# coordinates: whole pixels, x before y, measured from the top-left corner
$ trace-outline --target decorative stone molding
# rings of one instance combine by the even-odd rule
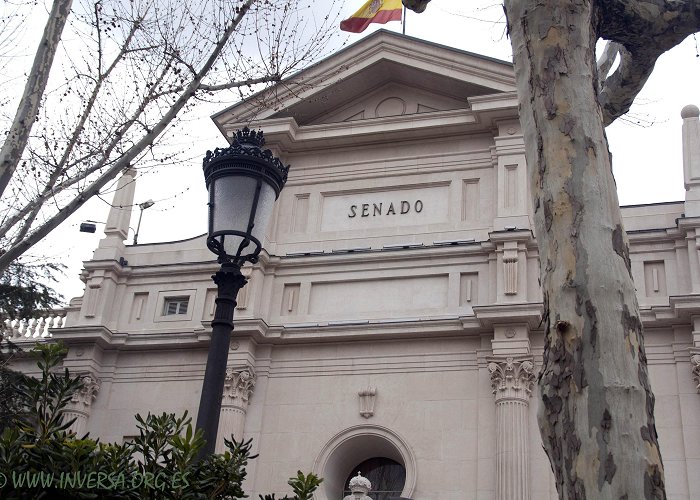
[[[700,353],[691,355],[692,372],[697,391],[700,393]]]
[[[493,360],[488,363],[488,369],[490,373],[491,384],[493,393],[496,397],[496,401],[503,399],[511,399],[515,398],[519,399],[528,400],[531,394],[535,379],[534,364],[531,358],[519,359],[509,357],[504,360]]]
[[[90,407],[93,401],[96,397],[101,385],[99,380],[92,373],[87,373],[80,376],[83,384],[82,388],[74,393],[71,399],[71,403],[79,408]]]
[[[358,392],[360,400],[360,415],[366,418],[371,418],[374,414],[374,409],[376,397],[377,392],[376,387],[369,387]]]
[[[508,250],[504,251],[503,259],[504,269],[504,294],[509,295],[515,295],[518,291],[518,252],[516,248],[515,250]]]
[[[226,371],[223,394],[224,404],[243,406],[247,406],[248,401],[253,391],[256,381],[256,375],[254,369],[250,366],[245,367],[229,368]]]

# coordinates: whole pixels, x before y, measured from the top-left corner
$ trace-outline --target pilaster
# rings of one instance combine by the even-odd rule
[[[75,433],[79,439],[86,434],[87,422],[90,415],[91,407],[92,403],[96,397],[101,385],[99,379],[91,373],[85,373],[81,375],[81,379],[83,386],[73,394],[71,400],[64,411],[64,417],[66,420],[75,419],[67,431]]]
[[[700,292],[700,217],[690,218],[686,218],[678,219],[678,226],[685,234],[685,238],[687,246],[689,278],[690,284],[690,293],[696,294]]]
[[[92,261],[85,263],[85,270],[83,276],[86,285],[81,307],[80,322],[89,324],[110,325],[112,318],[116,316],[119,308],[115,301],[116,289],[119,278],[128,273],[127,267],[128,263],[124,258],[125,250],[124,240],[127,239],[134,197],[136,169],[130,168],[125,171],[118,181],[104,231],[105,237],[101,240],[93,254]]]
[[[495,230],[505,230],[509,228],[530,229],[529,208],[530,198],[528,194],[524,142],[520,122],[516,120],[505,120],[498,123],[498,135],[494,137],[495,147],[493,151],[493,159],[497,174],[497,191],[498,195],[497,208],[497,214],[493,224]]]
[[[685,213],[686,217],[691,217],[700,216],[700,123],[699,119],[700,111],[697,106],[691,105],[687,105],[682,110],[680,115],[683,119],[682,132],[684,182],[686,191],[685,202]]]
[[[107,240],[112,239],[123,241],[127,239],[134,198],[136,170],[132,168],[125,170],[118,181],[114,196],[105,227],[105,235]]]
[[[226,449],[223,439],[230,439],[232,435],[238,440],[242,440],[249,399],[253,392],[256,381],[256,374],[254,368],[250,365],[227,368],[223,393],[218,435],[215,449],[216,453],[223,453]]]
[[[488,362],[492,389],[495,398],[497,423],[496,436],[496,500],[529,500],[530,494],[528,458],[529,458],[528,413],[529,402],[535,379],[535,369],[532,357],[528,356],[493,358]]]

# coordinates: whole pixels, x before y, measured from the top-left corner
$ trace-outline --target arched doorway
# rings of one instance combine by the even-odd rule
[[[314,495],[314,500],[341,500],[348,485],[349,479],[357,474],[358,470],[371,481],[373,490],[369,495],[372,499],[381,500],[390,497],[411,497],[416,485],[416,462],[413,453],[405,440],[388,428],[374,425],[361,425],[348,428],[340,432],[330,439],[323,448],[314,463],[313,472],[325,480]],[[380,477],[377,482],[364,467],[364,463],[380,465],[379,474],[389,473],[396,470],[388,460],[399,465],[403,470],[403,484],[397,487],[398,494],[394,493],[385,497],[378,496],[374,491],[379,484],[384,482]],[[392,487],[397,481],[390,482],[387,486]]]

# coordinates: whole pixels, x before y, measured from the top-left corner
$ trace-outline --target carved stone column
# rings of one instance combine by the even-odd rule
[[[68,430],[74,432],[78,438],[82,438],[86,432],[86,424],[90,414],[91,404],[96,397],[100,387],[100,381],[93,375],[88,373],[81,376],[83,387],[78,391],[74,393],[70,402],[64,411],[64,417],[66,420],[75,419]]]
[[[224,439],[230,439],[232,434],[237,440],[242,439],[249,398],[253,391],[256,379],[255,370],[250,366],[234,368],[228,368],[226,372],[220,418],[218,435],[215,452],[220,453],[225,451]]]
[[[528,462],[528,412],[529,400],[535,379],[533,358],[529,357],[510,357],[503,359],[491,359],[488,365],[493,392],[495,396],[497,424],[496,435],[496,500],[529,500],[530,496]]]

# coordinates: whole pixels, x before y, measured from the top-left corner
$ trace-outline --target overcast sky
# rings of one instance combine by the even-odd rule
[[[652,126],[641,127],[620,119],[607,130],[620,200],[623,205],[682,200],[684,196],[682,169],[680,109],[687,104],[700,104],[700,59],[695,38],[691,37],[681,45],[663,56],[632,111]],[[139,236],[139,243],[185,239],[206,231],[206,193],[199,159],[180,165],[142,174],[137,182],[135,203],[151,199],[157,202],[144,213]],[[511,60],[510,44],[506,38],[502,7],[499,2],[479,0],[433,0],[424,14],[409,13],[406,22],[406,35],[505,60]],[[102,234],[100,225],[96,234],[78,233],[78,226],[83,219],[106,221],[109,206],[103,200],[93,200],[61,226],[46,242],[35,247],[33,253],[46,255],[69,265],[66,276],[57,289],[67,298],[82,295],[83,285],[78,278],[82,261],[89,259]],[[226,143],[207,116],[217,109],[203,109],[201,115],[187,123],[188,137],[183,137],[182,144],[190,145],[190,157]],[[401,32],[401,24],[394,22],[383,26],[373,26],[360,35],[349,34],[347,41],[352,43],[380,28]],[[343,8],[347,17],[360,7],[364,0],[346,0]],[[135,228],[138,220],[138,208],[132,215],[131,226]],[[111,201],[112,193],[105,193],[104,200]],[[220,110],[232,103],[222,103]]]

